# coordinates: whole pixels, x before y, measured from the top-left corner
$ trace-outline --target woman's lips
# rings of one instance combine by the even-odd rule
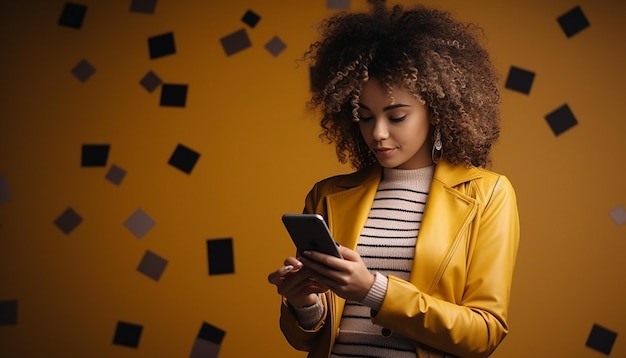
[[[396,148],[392,148],[382,147],[380,148],[375,148],[374,151],[377,154],[375,155],[383,156],[387,156],[391,154],[395,149]]]

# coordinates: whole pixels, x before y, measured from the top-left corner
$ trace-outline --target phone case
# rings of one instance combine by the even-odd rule
[[[299,252],[308,251],[315,251],[320,252],[340,258],[342,257],[338,249],[338,245],[332,237],[323,217],[318,214],[286,214],[282,216],[282,221]]]

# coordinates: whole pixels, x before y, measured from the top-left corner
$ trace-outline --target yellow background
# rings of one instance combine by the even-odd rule
[[[203,321],[226,331],[219,357],[304,357],[286,344],[277,327],[279,297],[265,279],[294,249],[280,221],[281,213],[301,211],[305,194],[316,180],[351,169],[337,163],[332,147],[319,141],[316,117],[304,109],[308,94],[308,67],[295,62],[315,37],[314,24],[338,10],[328,10],[324,0],[234,0],[228,1],[160,0],[153,15],[129,13],[130,1],[80,0],[89,8],[81,30],[56,25],[65,1],[55,0],[0,1],[0,175],[7,180],[12,199],[0,205],[0,300],[18,300],[18,324],[0,326],[0,357],[188,357]],[[430,0],[422,2],[450,10],[460,19],[482,24],[488,37],[488,47],[504,81],[511,65],[537,73],[530,95],[502,89],[502,136],[494,151],[494,169],[509,176],[518,193],[522,234],[510,313],[511,332],[493,357],[600,357],[600,353],[584,346],[594,323],[621,334],[626,330],[624,228],[611,221],[610,210],[626,204],[624,160],[626,124],[623,113],[625,5],[619,0],[571,1]],[[207,270],[206,239],[233,237],[236,273],[209,277]],[[138,82],[151,69],[165,82],[189,85],[186,108],[159,107],[160,88],[149,94]],[[592,25],[568,40],[555,19],[579,4]],[[567,102],[580,123],[556,138],[543,117]],[[118,320],[144,326],[138,349],[111,344]],[[169,260],[166,269],[158,283],[135,270],[147,249]],[[107,167],[81,168],[82,144],[111,144]],[[190,176],[166,163],[179,143],[202,154]],[[177,54],[150,60],[146,38],[173,31]],[[122,223],[140,207],[157,223],[143,239],[136,239]],[[227,58],[219,38],[245,27],[253,47]],[[85,219],[69,236],[61,232],[52,222],[70,206]],[[69,71],[84,58],[97,69],[89,80],[82,84]],[[120,187],[103,178],[112,164],[128,171]],[[263,46],[276,35],[288,46],[275,58]],[[249,8],[262,17],[254,29],[239,20]],[[618,334],[611,356],[626,357],[624,339]],[[366,0],[352,0],[352,10],[365,9]]]

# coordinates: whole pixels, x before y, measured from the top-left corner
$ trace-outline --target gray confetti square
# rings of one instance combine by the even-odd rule
[[[285,50],[286,46],[282,40],[277,36],[276,36],[270,40],[265,46],[266,50],[271,53],[274,57],[276,57]]]
[[[71,73],[78,79],[83,83],[84,83],[95,73],[95,69],[87,60],[83,59],[72,69]]]
[[[8,183],[8,181],[5,176],[0,176],[0,204],[6,203],[10,201],[11,199],[11,195]]]
[[[247,48],[251,47],[251,42],[247,34],[246,30],[242,28],[220,39],[223,48],[227,56],[230,56]]]
[[[126,174],[125,170],[115,165],[112,165],[106,175],[105,178],[114,184],[119,186]]]
[[[162,275],[168,263],[168,261],[160,256],[148,250],[147,250],[144,255],[137,269],[140,272],[151,278],[156,281],[158,281]]]
[[[326,5],[327,9],[345,10],[349,10],[350,8],[350,0],[326,0]]]
[[[217,327],[206,322],[203,322],[198,334],[191,353],[190,358],[217,358],[220,350],[221,344],[226,333],[225,331]]]
[[[124,225],[136,238],[140,239],[144,237],[156,224],[154,220],[140,208],[139,208],[125,221]]]
[[[610,214],[611,218],[617,226],[620,226],[626,223],[626,209],[621,205],[620,205],[611,210]]]
[[[64,211],[54,222],[54,223],[60,230],[69,235],[83,220],[81,216],[75,211],[70,207]]]
[[[190,358],[218,358],[221,346],[222,345],[216,343],[197,338],[194,343],[191,354],[190,353]]]
[[[140,81],[141,86],[145,89],[150,93],[154,92],[162,83],[162,82],[161,78],[156,75],[153,71],[149,71]]]
[[[132,0],[130,8],[130,12],[134,12],[148,14],[154,14],[157,3],[157,0]]]

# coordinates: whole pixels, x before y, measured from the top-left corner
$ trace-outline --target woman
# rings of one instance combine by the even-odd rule
[[[312,45],[307,55],[315,69],[311,107],[321,110],[323,136],[335,144],[340,162],[350,161],[356,172],[318,181],[306,198],[304,212],[322,214],[340,248],[344,260],[315,252],[304,252],[285,260],[283,266],[267,276],[283,298],[280,323],[285,337],[294,348],[310,352],[308,357],[486,357],[493,352],[508,332],[507,315],[511,283],[519,239],[519,225],[515,192],[506,177],[487,170],[490,148],[499,136],[498,79],[488,55],[475,36],[479,28],[454,21],[448,13],[421,7],[406,9],[398,5],[388,9],[383,2],[375,2],[371,13],[338,14],[324,21],[321,39]]]

